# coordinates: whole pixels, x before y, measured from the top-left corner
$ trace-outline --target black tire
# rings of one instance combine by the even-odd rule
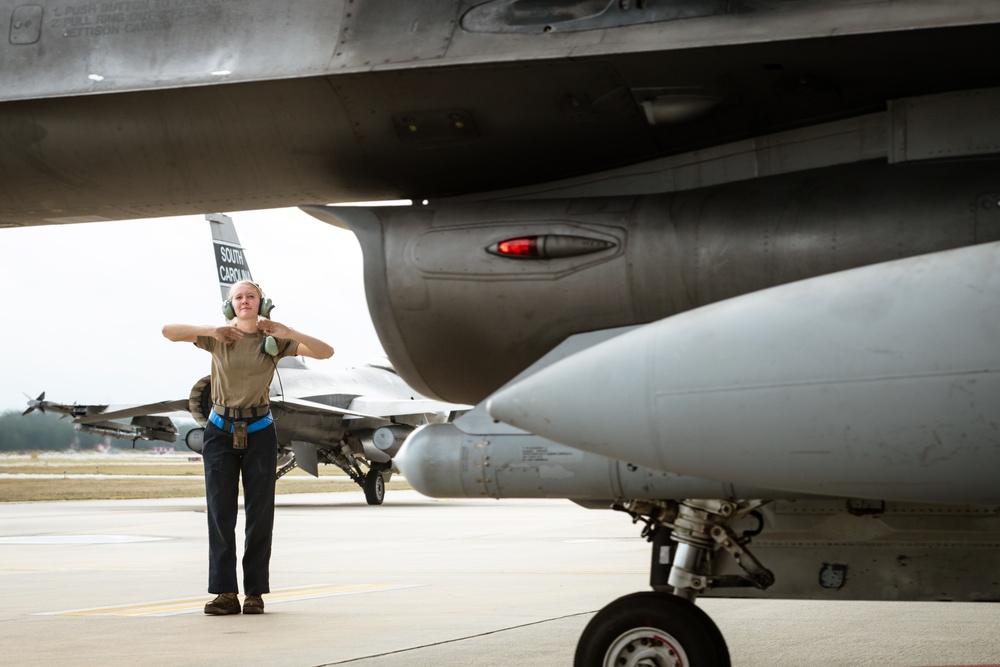
[[[372,469],[366,474],[364,482],[364,489],[366,500],[369,505],[380,505],[383,503],[385,494],[385,485],[384,480],[380,471]]]
[[[729,653],[723,636],[709,616],[690,601],[671,594],[651,592],[641,592],[619,598],[602,609],[585,628],[578,643],[573,667],[611,667],[615,665],[655,665],[659,667],[730,667]]]

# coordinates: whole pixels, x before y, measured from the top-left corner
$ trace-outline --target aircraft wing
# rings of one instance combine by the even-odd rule
[[[360,418],[377,419],[385,419],[385,416],[364,413],[348,409],[340,408],[315,401],[291,397],[285,397],[272,401],[272,405],[291,406],[293,410],[303,411],[304,410],[322,413],[329,413],[342,415],[344,419],[356,419]]]
[[[108,412],[99,412],[78,417],[73,421],[84,424],[96,424],[110,420],[160,414],[172,412],[183,412],[188,413],[189,399],[170,400],[130,407]],[[275,405],[291,406],[308,410],[342,415],[346,418],[360,418],[383,419],[387,413],[383,414],[371,414],[355,410],[339,408],[314,401],[291,397],[286,397],[271,402]],[[412,409],[420,406],[416,404],[400,414],[410,414],[419,410]],[[84,409],[90,406],[77,406]]]
[[[178,430],[167,413],[188,412],[188,399],[161,402],[128,407],[108,411],[107,405],[85,405],[75,404],[69,405],[45,401],[43,392],[37,399],[29,400],[29,407],[23,414],[27,414],[36,409],[42,412],[51,411],[72,418],[74,429],[84,432],[132,440],[155,440],[167,442],[176,442]],[[130,424],[114,420],[131,419]]]
[[[360,396],[351,401],[350,409],[361,413],[376,414],[385,417],[396,415],[409,415],[421,413],[449,413],[459,410],[471,409],[471,406],[448,403],[427,398],[419,398],[407,400]]]
[[[300,409],[341,415],[346,419],[358,418],[379,419],[388,419],[395,415],[407,415],[428,412],[450,412],[455,410],[455,405],[430,399],[400,400],[359,397],[352,401],[351,408],[345,409],[306,399],[291,397],[286,397],[271,402],[276,405],[291,406]],[[161,415],[172,412],[188,413],[189,399],[178,399],[128,407],[112,411],[96,412],[76,417],[73,422],[90,425],[99,424],[113,420],[144,416]],[[81,409],[106,406],[75,406]]]
[[[75,418],[74,422],[82,424],[95,424],[111,420],[144,416],[161,415],[172,412],[183,412],[188,413],[188,398],[169,401],[164,401],[148,404],[128,407],[116,410],[93,413]]]

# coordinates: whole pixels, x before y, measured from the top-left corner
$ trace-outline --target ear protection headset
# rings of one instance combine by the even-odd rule
[[[259,285],[250,281],[242,281],[255,287],[260,295],[260,301],[258,311],[258,315],[269,319],[270,314],[275,307],[271,299],[265,296]],[[274,357],[278,355],[279,351],[277,343],[273,336],[266,336],[262,342],[261,347],[261,352]],[[226,299],[222,305],[222,310],[223,314],[227,320],[235,319],[236,315],[231,299]]]
[[[274,307],[275,307],[271,299],[265,296],[260,286],[249,281],[245,282],[254,286],[260,294],[260,301],[258,310],[258,314],[263,317],[268,318]],[[231,299],[226,299],[222,305],[222,312],[227,320],[235,319],[236,315]]]

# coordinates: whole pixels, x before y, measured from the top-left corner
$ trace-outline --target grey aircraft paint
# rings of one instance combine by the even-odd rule
[[[0,226],[68,223],[409,197],[418,205],[402,211],[309,208],[319,218],[354,229],[364,246],[366,291],[379,337],[401,377],[423,394],[463,404],[481,401],[575,335],[635,325],[643,342],[714,305],[760,303],[796,281],[819,280],[811,318],[790,317],[782,347],[807,351],[803,371],[836,376],[821,348],[839,349],[855,365],[867,359],[824,329],[833,303],[862,304],[866,293],[896,299],[877,264],[922,255],[957,269],[948,252],[1000,239],[1000,67],[1000,7],[995,1],[705,0],[622,2],[547,0],[232,0],[228,2],[38,2],[0,5]],[[667,379],[647,373],[665,363],[669,351],[652,349],[639,373],[605,393],[603,373],[640,360],[619,350],[600,372],[573,371],[566,379],[601,407],[552,415],[553,437],[579,436],[607,459],[564,456],[592,472],[571,491],[600,496],[619,488],[596,476],[630,471],[625,455],[640,458],[658,482],[679,472],[732,489],[716,498],[617,499],[653,542],[650,593],[605,606],[584,630],[574,663],[579,667],[626,662],[639,648],[666,665],[674,645],[695,664],[730,664],[722,634],[691,602],[704,593],[845,598],[867,595],[996,600],[997,508],[937,504],[902,507],[874,495],[869,470],[839,451],[835,466],[803,465],[804,483],[793,479],[792,440],[816,438],[822,451],[835,451],[823,432],[848,426],[863,430],[858,458],[881,461],[872,430],[947,423],[943,456],[919,456],[914,439],[888,439],[890,467],[928,490],[910,498],[988,501],[976,463],[994,470],[995,359],[979,340],[967,353],[985,383],[950,395],[946,385],[917,381],[879,396],[862,390],[850,399],[892,407],[872,417],[860,403],[839,413],[812,390],[792,393],[797,419],[756,423],[752,451],[740,443],[742,406],[713,397],[728,414],[691,412],[678,422],[653,409],[629,421],[606,408],[624,403],[631,415]],[[881,349],[896,350],[894,336],[912,339],[907,355],[886,355],[886,373],[913,371],[913,355],[936,359],[929,335],[993,325],[980,311],[994,309],[998,290],[991,281],[979,301],[969,303],[936,282],[926,288],[937,304],[922,311],[912,305],[876,334]],[[782,350],[735,339],[711,350],[702,339],[699,360],[722,359],[733,349],[780,366]],[[829,492],[827,500],[735,497],[742,486]],[[492,429],[464,424],[448,437],[467,455]],[[494,460],[512,462],[547,445],[531,433]],[[848,294],[822,276],[849,269],[866,271]],[[516,493],[545,495],[566,481],[530,483],[530,465]],[[588,442],[583,426],[621,429],[618,442]],[[753,365],[720,366],[709,371],[742,383]],[[731,338],[758,319],[753,311],[745,321],[724,320]],[[754,412],[789,409],[756,393]],[[955,431],[968,433],[976,442],[956,442]],[[957,399],[973,388],[974,407]],[[379,438],[395,448],[398,432]],[[529,253],[501,257],[501,247]]]
[[[559,362],[495,393],[486,405],[492,417],[526,430],[603,456],[614,456],[658,470],[756,484],[785,491],[900,501],[996,505],[1000,500],[995,472],[1000,468],[1000,327],[1000,243],[991,243],[874,265],[755,292],[646,325]]]

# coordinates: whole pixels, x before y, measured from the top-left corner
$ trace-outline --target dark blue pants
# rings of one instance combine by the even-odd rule
[[[277,454],[277,443],[274,425],[248,435],[248,444],[245,450],[234,449],[232,436],[210,422],[206,428],[203,452],[209,536],[209,592],[213,594],[238,592],[236,562],[237,558],[236,531],[238,508],[239,481],[242,474],[245,517],[245,543],[242,564],[245,595],[261,595],[269,593],[269,564],[272,540]]]

